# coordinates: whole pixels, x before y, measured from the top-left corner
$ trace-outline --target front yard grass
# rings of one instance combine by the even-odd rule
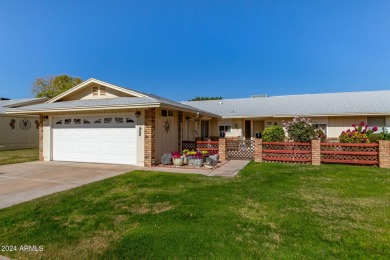
[[[89,259],[190,258],[218,258],[231,259],[262,258],[291,259],[390,258],[390,171],[371,167],[361,167],[330,165],[314,166],[262,163],[250,163],[237,178],[223,178],[194,175],[147,172],[137,171],[38,199],[11,207],[0,211],[0,245],[44,245],[44,252],[0,252],[13,258]]]
[[[38,148],[29,148],[29,149],[9,150],[0,151],[0,165],[19,163],[38,160],[39,157]]]

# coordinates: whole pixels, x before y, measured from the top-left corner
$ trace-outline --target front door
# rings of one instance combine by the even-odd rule
[[[251,120],[245,120],[245,139],[250,139],[252,137],[251,134],[252,130],[251,132]]]

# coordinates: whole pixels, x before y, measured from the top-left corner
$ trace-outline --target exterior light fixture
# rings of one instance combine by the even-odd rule
[[[135,115],[137,118],[141,115],[141,111],[137,111],[136,110]]]

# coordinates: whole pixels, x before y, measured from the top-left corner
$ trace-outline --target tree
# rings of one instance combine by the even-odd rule
[[[188,101],[196,101],[211,100],[219,100],[223,99],[220,95],[219,97],[217,96],[215,97],[196,97]]]
[[[38,98],[43,97],[53,98],[54,97],[81,83],[84,81],[78,77],[73,77],[63,74],[64,75],[53,76],[49,76],[42,78],[38,78],[34,81],[33,85],[32,90],[33,95]]]

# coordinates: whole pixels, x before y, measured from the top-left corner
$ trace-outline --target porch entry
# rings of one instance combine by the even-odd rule
[[[252,136],[251,121],[252,120],[245,120],[245,127],[244,136],[246,140],[250,140]]]

